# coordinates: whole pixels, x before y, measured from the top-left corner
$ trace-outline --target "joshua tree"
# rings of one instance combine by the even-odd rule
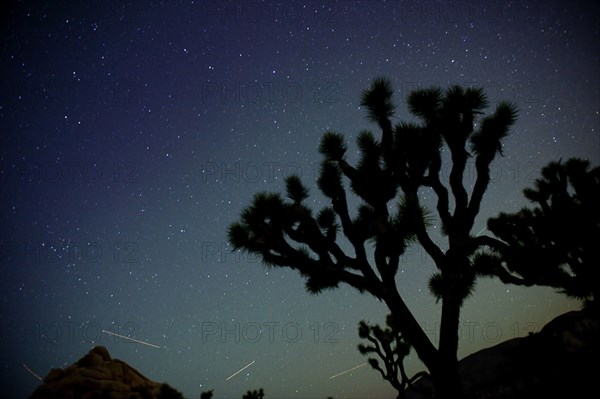
[[[388,315],[386,322],[387,328],[383,329],[378,325],[370,325],[363,321],[359,322],[359,337],[369,341],[371,345],[358,344],[358,349],[361,354],[368,355],[373,353],[377,355],[384,364],[385,370],[379,365],[379,361],[374,358],[369,358],[368,361],[372,368],[378,371],[382,376],[386,380],[398,391],[397,399],[402,399],[406,397],[405,388],[415,380],[425,373],[421,372],[409,379],[404,367],[404,359],[410,354],[410,344],[406,342],[402,334],[394,323],[392,315]]]
[[[242,399],[263,399],[264,397],[264,392],[262,388],[261,388],[257,391],[258,390],[249,391],[244,395],[243,395]]]
[[[414,91],[408,97],[409,111],[420,120],[419,124],[402,122],[393,126],[391,119],[394,113],[391,84],[387,79],[376,79],[370,89],[363,92],[361,104],[366,107],[369,119],[377,124],[382,133],[379,141],[371,131],[361,131],[357,140],[361,158],[355,167],[346,160],[347,145],[342,134],[330,131],[324,134],[319,149],[324,158],[317,184],[330,203],[315,215],[305,201],[309,193],[297,175],[286,178],[287,200],[276,193],[256,193],[251,205],[241,212],[241,220],[228,227],[229,240],[233,247],[260,255],[265,264],[296,269],[305,278],[308,291],[314,294],[346,283],[385,302],[403,334],[430,372],[439,397],[455,398],[461,396],[457,370],[458,329],[461,306],[472,290],[476,278],[471,258],[478,250],[478,241],[470,234],[490,180],[489,165],[502,148],[501,142],[516,119],[516,109],[511,103],[499,103],[494,113],[486,117],[479,116],[488,104],[482,89],[453,86],[444,92],[436,88]],[[400,258],[407,246],[418,241],[432,258],[438,270],[431,278],[430,287],[442,304],[439,342],[437,349],[401,297],[396,280]],[[420,192],[423,188],[431,190],[437,198],[436,206],[442,230],[448,241],[444,247],[438,246],[427,230],[433,218],[422,205]],[[477,178],[469,194],[462,180],[470,156],[475,156]],[[356,213],[351,212],[343,178],[361,203]],[[452,164],[448,181],[442,177],[442,151],[448,150]],[[345,236],[345,240],[338,238],[340,232]]]
[[[476,266],[481,275],[496,276],[506,283],[529,286],[533,285],[550,286],[558,289],[569,296],[585,300],[587,304],[596,303],[600,297],[600,254],[598,248],[600,238],[600,167],[591,168],[588,161],[574,158],[564,162],[553,162],[542,168],[542,177],[535,182],[535,188],[524,189],[524,196],[536,206],[532,209],[524,208],[513,214],[502,213],[488,221],[488,229],[502,241],[480,236],[480,239],[488,241],[491,251],[482,253],[477,257]]]
[[[209,390],[209,391],[202,392],[200,396],[200,399],[212,399],[213,395],[213,390]]]
[[[162,399],[183,399],[183,395],[180,392],[173,388],[169,385],[165,383],[162,383],[160,387],[160,393],[159,398]]]

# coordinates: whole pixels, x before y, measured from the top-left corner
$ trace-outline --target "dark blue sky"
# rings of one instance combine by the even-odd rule
[[[12,2],[2,6],[0,70],[0,269],[1,379],[9,397],[25,398],[39,383],[22,365],[41,375],[74,362],[97,343],[156,381],[166,381],[191,398],[211,388],[218,397],[239,397],[248,390],[262,387],[271,398],[394,397],[393,392],[375,371],[365,366],[330,380],[331,376],[366,362],[356,349],[358,320],[383,323],[386,311],[383,305],[346,287],[317,296],[305,294],[301,277],[288,270],[264,268],[256,258],[230,252],[225,230],[257,191],[283,191],[283,177],[296,172],[310,189],[315,207],[324,204],[315,184],[320,136],[329,128],[347,134],[352,150],[356,132],[371,127],[359,105],[360,94],[376,76],[389,76],[396,90],[397,120],[408,119],[404,98],[412,88],[457,84],[483,86],[492,107],[501,99],[516,102],[521,115],[504,146],[505,157],[496,160],[478,226],[500,211],[514,211],[525,204],[520,192],[548,161],[576,156],[600,163],[600,121],[599,6],[591,2],[433,1],[263,1],[113,1],[103,2]],[[460,356],[538,328],[554,316],[580,305],[546,288],[521,289],[485,279],[463,309]],[[417,247],[404,257],[398,279],[403,295],[434,340],[440,311],[425,287],[434,265]],[[160,348],[124,341],[101,330],[144,340]],[[421,364],[411,358],[408,369],[418,372]],[[252,365],[231,379],[226,378],[253,361]]]

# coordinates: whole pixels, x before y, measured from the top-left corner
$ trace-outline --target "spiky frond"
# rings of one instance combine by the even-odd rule
[[[368,205],[364,204],[358,207],[358,214],[354,222],[354,223],[357,228],[357,232],[365,239],[373,237],[375,234],[375,227],[376,219],[374,209]]]
[[[457,84],[447,89],[443,103],[447,111],[453,111],[459,113],[477,113],[487,107],[487,99],[483,88],[471,88],[465,89]]]
[[[306,280],[305,287],[308,292],[312,294],[318,294],[322,292],[327,289],[331,289],[339,287],[340,280],[335,275],[331,273],[327,270],[323,270],[318,273],[311,274]]]
[[[494,114],[483,119],[479,130],[472,134],[471,139],[472,148],[475,154],[492,158],[497,153],[502,154],[502,140],[508,135],[509,129],[515,122],[518,113],[516,105],[506,102],[501,102],[496,109]]]
[[[316,220],[318,225],[324,232],[327,238],[330,242],[334,242],[336,239],[338,230],[341,229],[337,222],[337,216],[334,210],[330,207],[324,207],[319,213]]]
[[[308,198],[308,189],[303,185],[299,176],[297,175],[289,175],[285,180],[287,196],[295,203],[298,204],[307,198]]]
[[[526,187],[523,191],[525,197],[532,202],[542,203],[550,199],[550,198],[557,189],[562,192],[567,188],[567,177],[564,173],[560,160],[557,162],[551,162],[541,170],[542,178],[539,178],[534,181],[534,188]]]
[[[494,115],[497,121],[501,126],[509,127],[514,124],[518,115],[518,110],[517,105],[509,102],[503,101],[498,104]]]
[[[461,86],[457,85],[453,85],[446,90],[445,95],[442,101],[445,109],[447,111],[461,112],[462,110],[467,108],[464,98],[464,90]]]
[[[378,174],[380,171],[380,158],[381,152],[380,147],[372,132],[363,129],[358,135],[357,140],[357,144],[361,152],[361,157],[359,161],[358,168],[363,175],[367,174],[369,175]]]
[[[232,223],[228,229],[227,233],[229,242],[232,246],[234,250],[245,249],[248,245],[250,241],[249,238],[249,232],[247,228],[240,223]]]
[[[405,152],[410,150],[410,147],[408,145],[413,137],[419,134],[423,127],[415,123],[407,122],[401,122],[396,125],[394,132],[395,136],[395,141],[400,149],[401,148]]]
[[[499,270],[502,266],[502,261],[500,256],[490,252],[480,251],[473,255],[472,262],[475,271],[477,276],[484,277],[492,277],[497,275]]]
[[[481,87],[471,87],[466,90],[464,94],[464,100],[467,107],[475,112],[477,112],[487,108],[488,104],[487,97],[483,88]]]
[[[430,293],[436,298],[436,302],[443,299],[445,293],[444,282],[441,274],[437,272],[432,274],[429,279],[428,286]]]
[[[275,215],[280,215],[283,209],[283,201],[280,195],[276,193],[268,193],[262,192],[254,195],[253,200],[251,205],[243,210],[241,216],[242,222],[251,228],[258,226],[265,222],[265,220],[270,219]]]
[[[433,120],[440,107],[442,99],[442,91],[438,88],[431,88],[427,89],[422,89],[411,92],[407,99],[409,111],[416,116],[427,122]]]
[[[428,285],[430,292],[436,299],[438,301],[448,296],[453,296],[458,298],[463,301],[474,293],[475,281],[475,273],[471,270],[467,270],[459,278],[455,278],[453,282],[448,281],[438,272],[433,273],[429,280]]]
[[[234,250],[243,250],[252,253],[264,254],[270,248],[267,238],[269,235],[268,231],[276,231],[281,229],[282,223],[286,223],[286,206],[280,196],[274,193],[263,193],[255,194],[251,205],[245,208],[241,213],[240,221],[230,225],[227,232],[229,241]],[[263,256],[263,261],[268,262]]]
[[[436,154],[438,154],[442,143],[442,137],[439,131],[435,129],[430,129],[411,123],[401,123],[396,126],[394,131],[396,144],[395,151],[400,167],[404,167],[410,177],[416,179],[420,179]]]
[[[379,153],[379,144],[374,135],[371,131],[367,130],[362,130],[357,137],[357,144],[361,152],[374,155]]]
[[[365,204],[363,204],[359,206],[358,211],[358,215],[356,220],[365,223],[370,223],[374,222],[375,216],[375,212],[372,206]]]
[[[371,205],[386,203],[396,195],[397,186],[393,179],[389,170],[382,168],[382,161],[380,145],[370,131],[365,130],[359,133],[357,141],[359,147],[361,151],[361,156],[356,169],[357,173],[351,178],[351,187],[354,192],[364,200]]]
[[[420,226],[429,227],[434,223],[434,219],[432,213],[425,207],[408,199],[404,194],[397,203],[397,212],[395,217],[396,223],[402,226],[404,231],[411,235],[416,234],[417,230],[419,230]]]
[[[344,139],[343,135],[333,131],[327,131],[323,136],[320,143],[319,148],[319,152],[324,156],[326,160],[333,161],[342,160],[347,150],[347,146]]]
[[[360,338],[365,339],[368,337],[369,331],[369,327],[367,323],[365,321],[361,320],[359,323],[358,332]]]
[[[373,358],[369,358],[368,361],[369,365],[373,368],[376,369],[380,369],[378,360]]]
[[[459,295],[461,296],[461,302],[472,296],[475,290],[476,284],[476,274],[472,269],[468,269],[466,274],[462,276],[458,287],[459,291]]]
[[[336,224],[337,217],[334,210],[330,207],[325,207],[318,213],[317,218],[317,222],[320,228],[324,229],[328,229],[333,227],[337,227],[337,222]]]
[[[324,161],[321,165],[320,175],[317,181],[318,188],[323,192],[323,194],[332,199],[337,197],[343,190],[342,178],[342,174],[340,168],[333,162],[328,161]]]
[[[578,197],[586,196],[591,194],[590,189],[593,190],[598,188],[598,181],[600,178],[600,168],[595,168],[594,170],[590,170],[591,163],[587,160],[578,158],[570,158],[565,164],[565,171],[569,179],[570,183]]]
[[[368,90],[363,91],[361,101],[361,105],[366,107],[368,112],[368,118],[375,122],[379,122],[392,116],[394,112],[394,105],[391,99],[393,94],[390,80],[385,78],[376,78],[373,82],[371,86]]]

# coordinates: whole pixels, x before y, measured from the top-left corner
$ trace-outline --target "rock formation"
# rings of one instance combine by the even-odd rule
[[[102,346],[96,346],[77,362],[63,369],[58,368],[52,369],[44,379],[44,384],[36,389],[29,399],[170,399],[182,398],[181,394],[166,384],[160,384],[149,379],[123,361],[116,359],[112,359],[107,349]]]
[[[560,315],[543,327],[540,332],[526,337],[511,339],[467,356],[459,362],[459,372],[465,392],[465,399],[528,399],[540,397],[547,398],[573,398],[588,397],[587,391],[597,392],[597,369],[588,365],[596,363],[600,353],[600,319],[596,313],[584,310],[570,312]],[[433,398],[431,378],[425,377],[417,381],[407,392],[409,399],[418,399]]]

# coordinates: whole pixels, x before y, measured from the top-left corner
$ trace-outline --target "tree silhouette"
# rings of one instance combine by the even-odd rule
[[[264,397],[264,392],[262,388],[261,388],[257,391],[258,390],[249,391],[244,395],[243,395],[242,399],[263,399]]]
[[[212,399],[213,395],[213,390],[209,390],[209,391],[202,392],[200,396],[200,399]]]
[[[392,125],[393,108],[391,82],[381,78],[375,80],[369,89],[363,92],[361,105],[367,108],[368,118],[379,126],[382,139],[378,141],[371,131],[360,131],[357,140],[361,158],[355,167],[346,161],[347,144],[341,134],[331,131],[324,133],[319,149],[324,158],[316,185],[331,202],[315,215],[307,205],[308,191],[297,175],[286,178],[287,200],[277,193],[260,193],[255,195],[251,205],[242,211],[240,220],[229,227],[228,236],[232,247],[260,255],[265,264],[298,270],[304,278],[308,292],[318,293],[344,283],[384,301],[403,333],[430,372],[439,397],[459,398],[461,390],[457,369],[458,331],[461,306],[472,290],[476,275],[471,261],[478,248],[477,241],[470,233],[490,180],[489,165],[501,150],[501,142],[516,119],[515,105],[503,102],[498,104],[494,113],[485,117],[479,116],[488,105],[482,89],[453,86],[444,92],[436,88],[414,91],[408,95],[408,110],[420,120],[420,124],[403,122]],[[432,258],[438,270],[431,278],[430,288],[442,303],[439,345],[434,346],[400,295],[395,278],[401,257],[408,245],[417,240]],[[448,240],[445,252],[431,237],[427,229],[434,219],[421,203],[421,189],[430,189],[437,198],[437,211],[442,230]],[[475,156],[477,177],[470,194],[462,181],[469,156]],[[361,203],[353,216],[350,211],[343,178],[348,180],[350,189]],[[442,151],[448,150],[452,163],[449,178],[442,177]],[[346,240],[337,238],[342,232]],[[372,257],[367,254],[372,247]]]
[[[404,367],[404,359],[410,354],[410,345],[404,338],[398,327],[394,324],[392,315],[388,315],[386,322],[386,328],[382,329],[379,325],[370,325],[363,321],[359,321],[359,337],[368,340],[371,344],[369,345],[359,344],[358,349],[362,355],[376,354],[384,364],[385,371],[379,364],[379,360],[370,357],[367,362],[376,370],[398,391],[397,399],[402,399],[406,398],[405,388],[425,373],[421,372],[409,379]]]
[[[178,391],[169,385],[165,383],[163,383],[160,387],[160,391],[159,398],[162,399],[183,399],[183,395]]]
[[[524,208],[513,214],[502,213],[488,221],[488,229],[503,242],[482,238],[488,241],[492,251],[482,253],[478,256],[476,264],[480,274],[499,277],[503,282],[526,286],[535,285],[554,287],[569,296],[585,300],[588,305],[600,299],[600,253],[598,249],[600,236],[600,167],[590,168],[590,163],[585,160],[574,158],[564,162],[551,162],[542,169],[542,176],[535,181],[535,187],[524,189],[524,196],[536,206],[532,209]]]

